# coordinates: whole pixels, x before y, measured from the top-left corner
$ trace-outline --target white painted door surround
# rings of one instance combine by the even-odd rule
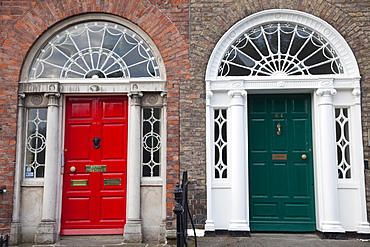
[[[205,230],[210,232],[221,230],[249,232],[248,161],[248,112],[247,99],[249,94],[286,94],[307,93],[311,94],[312,110],[314,179],[316,218],[316,229],[324,233],[342,233],[347,232],[370,233],[370,229],[367,216],[363,167],[363,156],[360,96],[360,76],[356,60],[349,46],[340,34],[326,22],[310,14],[292,10],[274,9],[255,13],[238,22],[227,31],[218,42],[209,60],[206,75],[207,102],[206,106],[207,122],[207,217]],[[289,36],[291,32],[296,32],[295,37],[305,37],[305,41],[296,50],[297,55],[311,41],[314,48],[317,43],[330,65],[326,67],[326,72],[322,73],[321,68],[315,71],[307,61],[316,53],[295,56],[291,44],[298,41]],[[287,42],[288,52],[283,50],[280,42]],[[274,60],[276,65],[265,65]],[[284,65],[291,62],[292,68]],[[254,54],[248,54],[248,50],[253,50]],[[320,62],[316,61],[317,67],[321,66]]]

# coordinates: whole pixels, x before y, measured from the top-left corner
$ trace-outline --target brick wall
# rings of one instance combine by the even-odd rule
[[[178,168],[180,163],[179,130],[180,84],[189,79],[188,34],[188,0],[149,1],[143,0],[117,0],[113,1],[95,0],[80,1],[70,0],[61,0],[18,1],[6,0],[0,2],[0,92],[0,185],[6,185],[9,192],[5,195],[0,195],[0,234],[9,232],[11,217],[15,153],[17,92],[22,64],[30,48],[41,34],[58,22],[72,16],[89,12],[100,12],[109,13],[120,16],[129,20],[141,28],[153,39],[159,50],[166,66],[167,84],[168,140],[167,144],[168,196],[168,213],[169,225],[172,225],[174,201],[172,193],[179,176]]]
[[[167,139],[167,226],[172,229],[174,222],[173,212],[174,202],[172,193],[181,171],[188,170],[190,179],[190,205],[197,227],[203,227],[206,214],[206,173],[205,164],[206,160],[205,141],[205,70],[211,53],[218,40],[233,24],[249,15],[262,10],[277,8],[288,8],[307,12],[325,20],[340,32],[349,44],[358,60],[362,78],[362,93],[365,158],[370,160],[370,149],[367,145],[368,141],[367,130],[370,126],[370,89],[370,51],[369,45],[370,29],[370,1],[326,0],[157,0],[88,0],[84,1],[66,0],[39,0],[29,1],[1,0],[0,5],[0,185],[6,185],[9,192],[0,196],[0,234],[8,232],[11,220],[12,192],[14,173],[16,126],[17,87],[23,62],[30,48],[41,34],[58,22],[72,16],[89,12],[104,12],[124,17],[142,28],[156,43],[166,66],[167,80],[167,125],[168,134]],[[366,172],[367,186],[370,182],[370,174]],[[370,201],[370,191],[367,189],[368,201]]]
[[[283,8],[303,11],[316,16],[326,21],[339,31],[351,47],[358,61],[362,78],[361,82],[362,86],[363,122],[365,154],[365,159],[370,159],[370,148],[366,146],[368,142],[367,131],[370,127],[370,77],[370,50],[369,46],[370,28],[370,1],[329,0],[273,0],[269,1],[263,0],[192,0],[190,7],[190,40],[191,82],[181,85],[181,127],[181,162],[193,176],[193,187],[195,194],[191,199],[197,224],[201,225],[204,218],[202,214],[206,211],[203,203],[206,199],[201,196],[205,194],[205,170],[199,169],[205,162],[205,95],[204,80],[207,63],[214,47],[223,34],[234,24],[249,15],[263,10]],[[370,185],[370,173],[366,171],[367,189]],[[370,188],[367,192],[368,207],[370,205]]]

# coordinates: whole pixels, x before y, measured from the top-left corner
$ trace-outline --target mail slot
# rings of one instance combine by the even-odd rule
[[[104,179],[104,185],[108,186],[117,185],[121,185],[121,179]]]
[[[87,186],[88,184],[88,180],[71,180],[71,186]]]
[[[106,165],[86,165],[85,170],[87,172],[106,172]]]
[[[287,154],[272,154],[272,160],[287,160]]]

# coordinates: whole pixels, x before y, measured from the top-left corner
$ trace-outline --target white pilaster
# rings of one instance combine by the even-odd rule
[[[318,89],[315,93],[319,96],[318,103],[318,117],[320,132],[319,139],[321,150],[315,150],[320,153],[318,163],[320,180],[321,184],[318,186],[321,194],[320,198],[322,207],[321,218],[319,224],[319,230],[323,232],[334,232],[336,233],[345,232],[340,222],[337,183],[337,165],[336,161],[335,130],[335,117],[332,97],[336,94],[336,90],[332,88],[325,88],[323,89]]]
[[[362,136],[361,113],[361,104],[360,99],[361,93],[360,88],[356,88],[352,90],[352,95],[354,99],[354,104],[351,108],[351,123],[355,125],[352,129],[353,129],[354,133],[352,134],[353,152],[355,152],[353,156],[353,167],[352,171],[358,174],[352,176],[356,179],[359,186],[358,191],[359,201],[360,203],[358,212],[359,216],[359,220],[357,230],[358,233],[363,233],[370,234],[370,228],[367,217],[366,197],[365,192],[365,183],[364,172],[363,147]]]
[[[214,131],[212,129],[213,120],[214,118],[212,113],[211,104],[211,99],[214,93],[209,89],[210,85],[210,82],[207,82],[206,105],[206,141],[207,139],[206,146],[206,167],[207,189],[207,219],[205,223],[205,231],[214,232],[215,229],[212,212],[212,177],[213,171],[212,173],[214,163],[213,159],[214,155],[212,155],[212,149],[214,141],[213,136]]]
[[[17,137],[16,156],[16,160],[14,182],[13,208],[11,228],[11,233],[10,244],[14,245],[18,245],[21,241],[21,232],[20,211],[21,185],[23,165],[22,150],[23,136],[24,106],[24,102],[25,94],[21,92],[18,96],[18,109],[17,132]]]
[[[245,159],[246,145],[245,129],[244,98],[247,94],[245,90],[232,90],[227,93],[231,97],[230,112],[230,120],[229,122],[231,126],[230,141],[230,152],[231,162],[230,166],[231,172],[231,218],[228,231],[250,231],[247,218],[246,187],[246,163]]]
[[[141,97],[144,95],[140,92],[133,92],[129,93],[130,101],[128,131],[129,138],[128,150],[127,189],[127,221],[124,230],[124,241],[128,243],[135,243],[142,242],[142,225],[140,211],[141,206],[140,201],[141,162]]]
[[[58,110],[59,106],[59,101],[60,93],[45,93],[45,97],[48,97],[47,123],[46,138],[46,149],[45,164],[44,187],[43,198],[42,219],[36,231],[35,240],[36,243],[55,243],[57,235],[56,218],[56,212],[57,204],[56,206],[57,194],[57,182],[59,160],[58,149],[59,114]]]

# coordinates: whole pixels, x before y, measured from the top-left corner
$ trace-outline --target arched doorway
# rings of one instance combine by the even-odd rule
[[[209,60],[206,75],[207,101],[207,211],[206,231],[228,230],[233,233],[239,232],[243,234],[253,231],[314,231],[342,233],[346,231],[369,232],[369,226],[367,222],[364,189],[362,150],[359,72],[353,53],[339,33],[323,20],[299,11],[277,9],[259,12],[243,19],[226,32],[217,44]],[[344,208],[362,209],[353,219],[347,219]],[[355,198],[358,203],[349,205],[350,198]],[[351,185],[355,180],[357,184],[355,190]],[[352,192],[348,194],[350,186]]]
[[[164,230],[163,223],[165,180],[164,142],[165,90],[166,76],[161,56],[153,41],[139,27],[124,19],[111,15],[98,13],[75,16],[59,23],[46,32],[33,46],[25,62],[19,88],[20,96],[18,142],[27,144],[21,146],[17,163],[17,172],[21,180],[19,191],[14,207],[20,218],[27,218],[27,212],[32,212],[32,220],[20,220],[27,225],[18,225],[18,232],[25,238],[34,238],[36,243],[54,243],[60,234],[72,235],[101,234],[124,234],[127,241],[142,241],[143,235],[156,237]],[[153,209],[155,204],[157,214],[149,221],[141,216]],[[154,200],[154,204],[144,206],[141,202],[141,197],[145,193],[147,201]],[[28,200],[40,201],[37,205],[27,207],[21,206]]]

